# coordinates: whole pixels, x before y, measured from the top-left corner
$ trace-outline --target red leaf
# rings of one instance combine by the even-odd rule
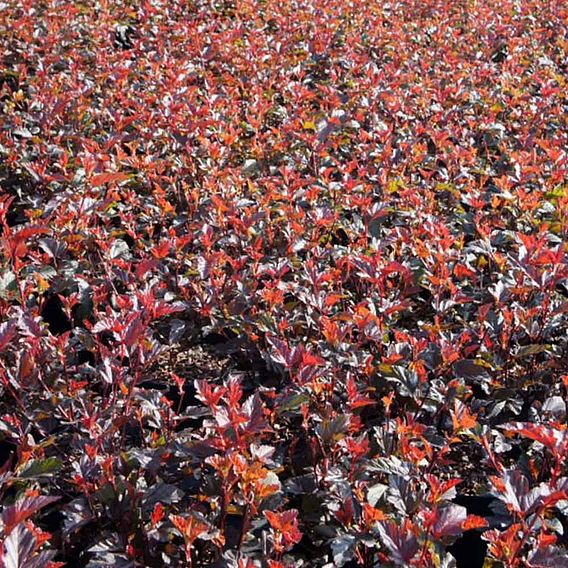
[[[448,536],[457,536],[461,534],[463,524],[467,519],[467,512],[465,507],[453,504],[451,504],[443,508],[436,510],[436,516],[433,528],[433,533],[436,538],[440,538]]]
[[[5,535],[10,533],[13,528],[31,516],[39,510],[49,504],[59,500],[59,497],[51,496],[30,495],[18,500],[15,504],[5,508],[1,515],[4,526],[3,531]]]
[[[163,259],[169,254],[171,246],[169,240],[163,240],[162,242],[151,249],[151,252],[154,257],[158,259]]]
[[[136,315],[130,322],[125,331],[123,339],[124,343],[128,348],[135,344],[144,331],[144,326],[140,317],[141,316]]]
[[[154,258],[150,259],[144,259],[139,262],[136,267],[135,274],[138,279],[142,279],[146,274],[148,272],[152,270],[158,263],[157,259]]]
[[[301,540],[302,534],[298,528],[298,510],[292,509],[279,513],[275,513],[271,511],[265,511],[264,513],[271,527],[277,534],[275,547],[280,551],[286,550]]]
[[[383,543],[390,552],[391,559],[397,564],[408,565],[419,550],[419,544],[415,536],[412,531],[412,524],[407,520],[402,527],[393,522],[389,522],[379,523],[377,526]]]
[[[94,187],[100,186],[107,183],[118,183],[126,180],[130,178],[129,174],[118,172],[114,173],[110,172],[105,173],[97,174],[91,178],[91,185]]]
[[[205,380],[195,380],[194,383],[197,394],[196,393],[196,398],[202,402],[208,407],[215,408],[218,404],[226,392],[226,387],[213,387]]]
[[[462,530],[464,531],[481,528],[484,528],[488,526],[487,520],[479,516],[475,515],[468,515],[467,519],[462,523]]]
[[[164,509],[162,504],[158,502],[155,506],[151,516],[151,523],[154,528],[163,518],[164,516]]]

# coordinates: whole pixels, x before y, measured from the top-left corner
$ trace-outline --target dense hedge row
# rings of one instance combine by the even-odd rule
[[[566,402],[568,383],[567,5],[559,0],[277,0],[5,0],[0,3],[0,357],[0,567],[33,568],[62,566],[393,567],[568,567],[568,515]]]

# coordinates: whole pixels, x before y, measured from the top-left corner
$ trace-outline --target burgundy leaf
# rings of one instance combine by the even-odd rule
[[[405,566],[409,564],[419,550],[419,544],[415,536],[412,531],[412,525],[407,520],[402,527],[391,521],[379,523],[377,526],[381,540],[385,547],[389,550],[391,559],[399,566]]]

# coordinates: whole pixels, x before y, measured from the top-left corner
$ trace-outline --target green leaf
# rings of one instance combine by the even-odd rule
[[[62,466],[62,462],[56,457],[50,457],[43,460],[31,460],[19,477],[26,478],[44,476],[48,476],[59,471]]]
[[[331,420],[325,418],[322,423],[317,426],[316,431],[324,443],[336,442],[347,432],[349,423],[349,416],[342,414]]]
[[[543,344],[531,344],[524,346],[520,347],[515,356],[517,359],[521,359],[544,352],[547,348],[547,346]]]
[[[309,402],[309,396],[305,393],[297,393],[299,394],[294,394],[284,399],[276,408],[277,415],[282,413],[299,409],[305,403]]]

